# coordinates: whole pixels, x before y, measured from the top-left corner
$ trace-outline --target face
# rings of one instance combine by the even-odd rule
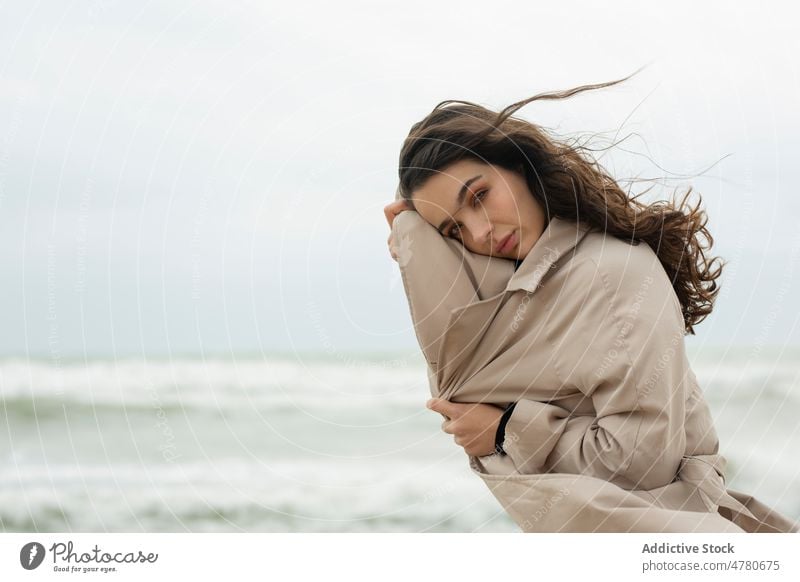
[[[438,228],[441,234],[459,240],[470,251],[484,255],[512,259],[523,259],[533,247],[545,229],[545,216],[541,205],[534,199],[522,175],[500,167],[473,160],[460,160],[429,178],[422,187],[413,192],[412,197],[415,208],[425,221]]]

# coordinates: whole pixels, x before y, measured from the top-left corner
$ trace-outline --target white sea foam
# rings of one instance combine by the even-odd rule
[[[468,470],[464,453],[441,428],[441,417],[423,408],[430,392],[422,359],[335,361],[331,358],[252,358],[134,359],[48,362],[43,360],[0,359],[0,411],[8,427],[0,441],[0,530],[19,531],[513,531],[517,530],[478,479]],[[692,353],[693,368],[712,408],[723,451],[729,461],[728,487],[753,494],[791,516],[800,517],[800,472],[795,463],[800,437],[798,428],[800,361],[777,354],[752,351],[748,354]]]

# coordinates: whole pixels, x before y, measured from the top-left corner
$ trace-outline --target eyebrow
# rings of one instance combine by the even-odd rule
[[[483,175],[478,175],[466,181],[459,191],[457,195],[457,209],[453,214],[458,211],[463,204],[465,199],[468,188],[473,182],[481,178]],[[440,234],[444,234],[443,232],[445,228],[452,220],[452,219],[448,217],[439,225],[437,229]]]

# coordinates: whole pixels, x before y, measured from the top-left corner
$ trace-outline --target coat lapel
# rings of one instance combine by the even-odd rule
[[[508,292],[522,290],[534,293],[539,287],[542,280],[562,257],[575,248],[589,231],[591,227],[582,223],[578,223],[554,217],[549,223],[542,235],[512,276],[506,288]]]

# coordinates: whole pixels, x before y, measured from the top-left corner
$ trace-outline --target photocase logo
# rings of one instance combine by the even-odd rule
[[[136,553],[119,551],[112,553],[104,551],[96,544],[89,551],[75,551],[73,543],[70,539],[67,543],[59,542],[54,542],[47,551],[42,544],[35,542],[30,542],[24,545],[20,551],[20,565],[27,570],[33,570],[41,565],[47,553],[52,557],[53,571],[68,573],[83,573],[96,572],[101,573],[118,572],[118,565],[154,563],[158,560],[159,554],[151,552],[146,554],[140,550]]]
[[[29,542],[23,546],[20,552],[20,562],[23,568],[27,570],[32,570],[38,567],[44,559],[45,555],[45,549],[43,545],[37,542]]]

